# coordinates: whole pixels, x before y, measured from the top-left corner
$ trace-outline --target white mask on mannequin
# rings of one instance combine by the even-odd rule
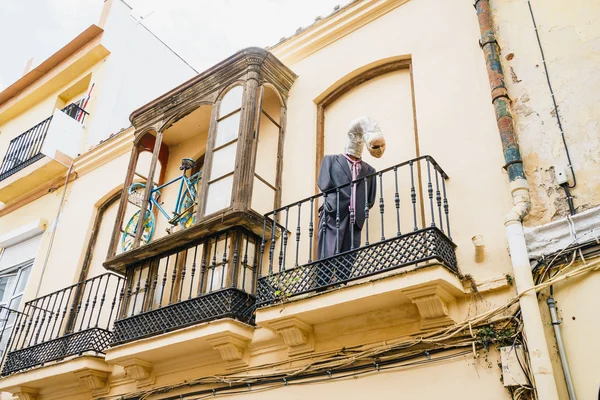
[[[361,159],[362,155],[363,146],[366,145],[367,149],[372,156],[379,159],[384,153],[386,144],[385,139],[377,122],[373,119],[369,117],[361,117],[351,122],[348,132],[348,136],[345,150],[346,154]]]

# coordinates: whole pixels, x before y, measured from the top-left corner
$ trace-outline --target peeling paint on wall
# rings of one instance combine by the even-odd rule
[[[546,58],[546,62],[577,179],[577,186],[572,191],[576,210],[581,211],[600,204],[600,126],[600,44],[600,1],[577,0],[570,2],[556,0],[530,1],[534,11],[540,37]],[[557,184],[554,169],[568,164],[542,62],[528,6],[525,0],[498,1],[491,0],[498,36],[498,41],[503,54],[501,59],[505,71],[509,72],[511,79],[507,79],[506,84],[510,96],[526,175],[531,185],[532,209],[525,221],[526,226],[539,225],[568,215],[569,211],[564,190]]]

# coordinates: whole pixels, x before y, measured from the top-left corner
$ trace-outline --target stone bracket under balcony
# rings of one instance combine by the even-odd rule
[[[456,303],[464,294],[463,285],[457,276],[441,264],[433,262],[425,266],[407,271],[390,271],[371,281],[364,280],[351,283],[347,286],[316,295],[308,294],[260,308],[256,312],[256,325],[267,328],[281,336],[288,347],[290,356],[312,351],[315,344],[314,327],[319,324],[385,309],[400,307],[417,307],[419,321],[418,332],[432,328],[451,325],[458,321],[456,313]],[[410,321],[395,321],[400,324]]]
[[[215,321],[207,322],[170,332],[111,347],[106,352],[106,363],[120,365],[125,369],[128,376],[136,381],[139,388],[154,382],[154,370],[156,365],[164,363],[171,363],[175,360],[179,360],[188,365],[192,360],[214,360],[214,353],[218,353],[218,360],[225,362],[225,369],[233,369],[248,365],[248,357],[247,346],[251,342],[255,328],[233,319],[226,318]]]
[[[40,397],[69,398],[84,394],[88,396],[97,397],[108,394],[107,379],[112,372],[113,366],[106,364],[102,357],[90,356],[82,356],[65,360],[49,365],[25,371],[5,377],[0,380],[0,391],[10,393],[19,400],[35,400]]]

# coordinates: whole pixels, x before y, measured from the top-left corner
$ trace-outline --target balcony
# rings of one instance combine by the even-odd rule
[[[260,238],[244,228],[239,227],[209,236],[198,242],[145,261],[128,270],[122,312],[115,322],[113,338],[106,361],[128,367],[131,360],[142,360],[146,363],[155,363],[171,359],[174,354],[186,355],[193,347],[212,349],[210,343],[215,341],[215,336],[251,337],[255,299],[253,293],[255,289],[257,254]],[[220,324],[208,323],[215,320],[227,321],[221,330],[213,330]],[[145,343],[155,343],[149,347]],[[179,341],[180,336],[187,337]]]
[[[450,231],[449,205],[446,188],[448,176],[431,156],[423,156],[393,166],[320,194],[306,198],[265,214],[264,227],[270,227],[270,234],[262,234],[259,256],[260,264],[258,270],[256,323],[273,330],[289,340],[290,354],[310,349],[310,333],[314,324],[389,307],[417,305],[421,329],[454,323],[454,303],[463,290],[458,277],[458,267]],[[340,211],[330,217],[334,222],[330,224],[318,216],[318,206],[332,197],[338,205],[344,189],[351,186],[350,197],[351,204],[357,188],[365,191],[365,198],[369,198],[368,188],[376,188],[372,208],[365,207],[365,221],[362,229],[360,245],[340,252]],[[329,247],[334,249],[333,255],[325,256],[326,240],[334,240]],[[323,244],[319,246],[317,237],[323,237]],[[350,243],[354,243],[354,231],[350,230],[352,238]]]
[[[82,125],[88,113],[75,104],[71,104],[61,110],[57,110],[53,115],[11,140],[0,166],[0,201],[8,203],[36,188],[56,178],[67,170],[73,158],[78,154],[82,133]]]
[[[102,354],[112,340],[112,324],[121,302],[123,279],[119,276],[111,273],[106,273],[25,303],[23,312],[12,318],[15,324],[11,328],[4,364],[2,370],[2,376],[10,375],[72,356],[82,355],[86,353]]]

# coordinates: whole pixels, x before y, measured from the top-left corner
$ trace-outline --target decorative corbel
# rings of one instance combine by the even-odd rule
[[[288,348],[288,355],[291,356],[314,351],[314,334],[312,326],[295,317],[290,317],[269,323],[269,327],[271,328],[279,335],[283,338],[284,342]]]
[[[149,362],[136,358],[132,358],[130,359],[124,360],[118,363],[120,365],[125,369],[126,376],[137,381],[137,388],[142,387],[154,384],[155,378],[153,374],[152,375],[153,364]]]
[[[232,369],[246,367],[248,364],[248,354],[247,349],[248,343],[248,339],[227,332],[213,336],[207,339],[208,343],[216,350],[220,353],[222,359],[227,362],[227,369]]]
[[[97,397],[108,394],[109,390],[106,384],[109,373],[108,372],[93,370],[86,370],[82,371],[75,372],[75,375],[79,380],[87,389],[91,391],[93,396]]]
[[[11,392],[16,399],[21,400],[37,400],[39,391],[36,389],[25,387],[16,387],[11,390]]]
[[[408,289],[402,291],[418,308],[421,319],[421,328],[426,329],[450,325],[456,322],[452,315],[455,302],[455,298],[447,291],[437,283],[421,287]]]

